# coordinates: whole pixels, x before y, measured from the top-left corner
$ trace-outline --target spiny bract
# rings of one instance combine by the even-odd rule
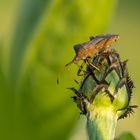
[[[91,111],[90,109],[92,108],[94,112],[94,108],[104,108],[109,107],[113,109],[113,111],[117,113],[118,119],[124,118],[133,113],[133,108],[135,108],[138,106],[134,105],[130,105],[130,101],[132,96],[132,90],[134,86],[134,85],[128,73],[126,65],[127,61],[121,62],[119,54],[114,50],[110,49],[107,53],[103,52],[100,53],[100,54],[93,58],[92,63],[92,64],[97,66],[100,70],[101,71],[99,71],[90,65],[86,64],[87,66],[86,71],[80,86],[79,90],[74,89],[76,88],[71,88],[69,89],[73,90],[76,95],[72,97],[77,104],[77,105],[80,109],[82,114],[88,115],[86,114]],[[89,107],[89,105],[91,106],[93,107]]]

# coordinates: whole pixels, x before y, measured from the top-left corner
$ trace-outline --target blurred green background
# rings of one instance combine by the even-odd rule
[[[74,55],[73,46],[74,44],[83,42],[89,40],[89,36],[106,33],[120,34],[120,40],[113,46],[117,49],[121,56],[122,60],[129,59],[128,66],[129,72],[135,84],[136,88],[134,89],[132,103],[139,105],[139,94],[140,86],[139,88],[140,78],[139,74],[140,68],[140,57],[139,53],[140,49],[139,45],[140,43],[140,20],[139,16],[140,10],[140,0],[125,0],[121,1],[113,0],[76,0],[11,0],[1,0],[0,3],[0,139],[3,140],[57,140],[55,139],[62,140],[86,140],[85,121],[86,121],[85,117],[79,115],[79,110],[70,97],[74,94],[67,90],[66,87],[77,86],[72,79],[76,76],[76,67],[72,65],[71,70],[72,75],[65,70],[61,75],[61,72],[65,64],[71,60]],[[129,131],[133,133],[137,139],[140,139],[140,127],[139,123],[140,111],[138,108],[135,115],[123,120],[119,120],[117,128],[117,136],[125,131]],[[60,85],[56,85],[56,78],[60,73]]]

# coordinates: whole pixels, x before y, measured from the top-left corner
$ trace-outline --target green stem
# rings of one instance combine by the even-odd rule
[[[117,122],[117,114],[110,108],[97,108],[99,109],[94,109],[94,111],[89,112],[87,116],[87,129],[89,140],[113,140],[115,135],[115,131]]]

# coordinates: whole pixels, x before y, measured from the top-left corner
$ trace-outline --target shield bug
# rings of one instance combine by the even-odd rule
[[[119,39],[119,35],[115,35],[107,34],[105,35],[101,35],[93,37],[90,37],[90,41],[79,44],[76,44],[74,47],[75,52],[76,54],[72,61],[71,61],[67,64],[65,65],[66,67],[73,63],[77,64],[80,60],[87,60],[87,58],[92,58],[99,54],[102,51],[106,51],[109,47],[111,45]],[[96,66],[95,67],[96,69]]]

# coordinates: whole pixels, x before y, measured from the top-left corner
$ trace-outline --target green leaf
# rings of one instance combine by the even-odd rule
[[[27,45],[34,33],[34,32],[36,29],[40,19],[45,10],[48,8],[50,1],[48,0],[34,0],[34,2],[31,0],[25,0],[21,2],[21,5],[19,9],[20,10],[17,16],[17,22],[14,30],[13,33],[11,45],[10,62],[10,72],[12,81],[16,82],[16,79],[19,73],[21,64],[25,53],[26,53]]]

